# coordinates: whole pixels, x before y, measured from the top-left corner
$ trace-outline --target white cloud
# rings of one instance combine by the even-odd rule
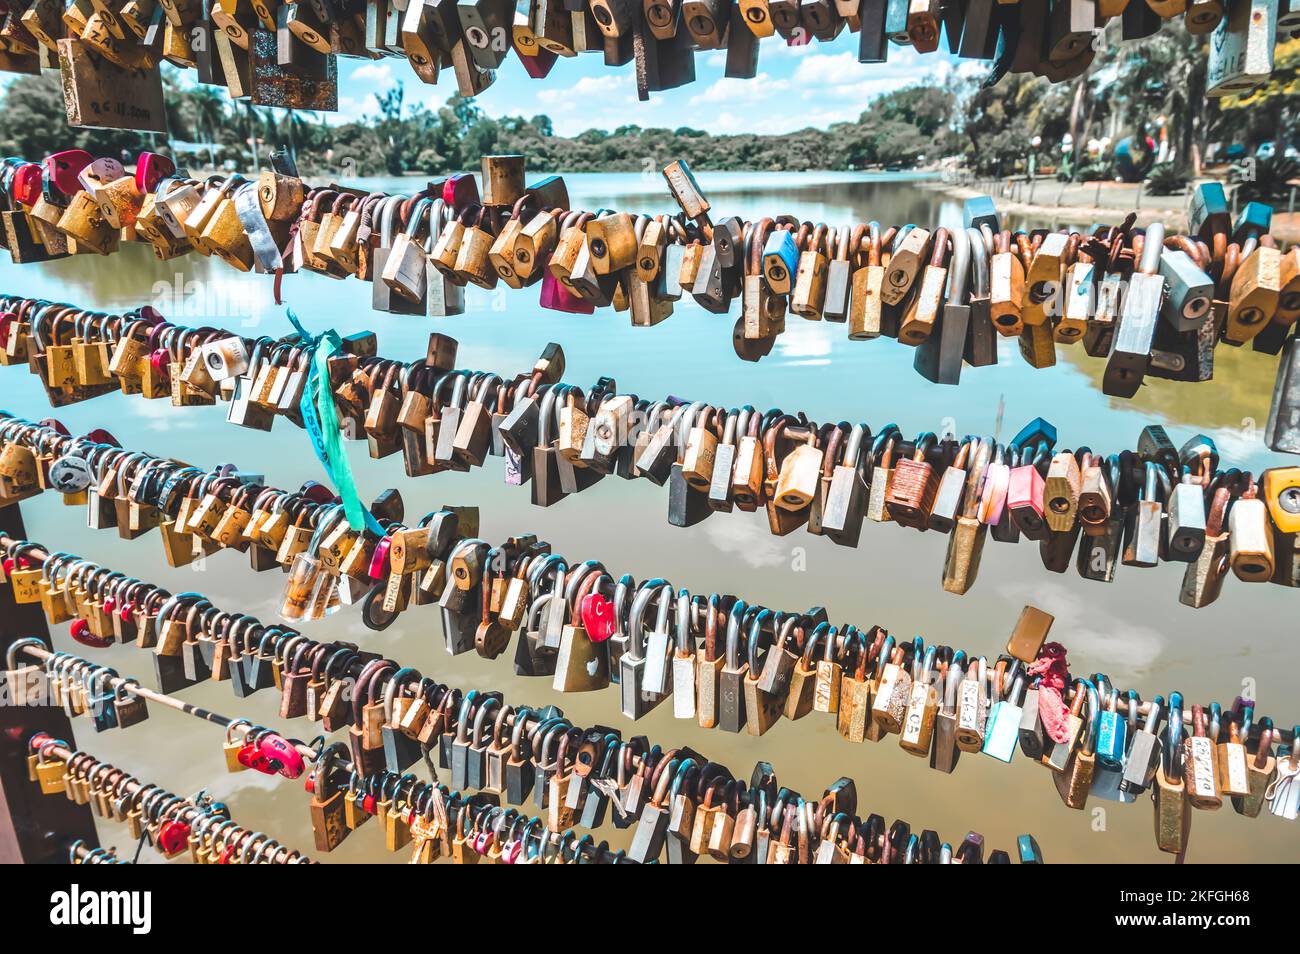
[[[373,97],[367,95],[360,97],[340,95],[338,101],[338,111],[333,114],[325,114],[328,122],[343,123],[364,120],[375,113]]]
[[[805,44],[793,45],[788,44],[784,38],[776,36],[763,40],[760,46],[760,58],[773,58],[788,57],[801,58],[809,55],[819,47],[819,42],[814,38]]]
[[[855,53],[849,50],[833,54],[822,53],[807,55],[798,64],[793,74],[794,84],[806,86],[819,95],[825,91],[814,87],[828,86],[840,90],[855,89],[860,101],[876,93],[924,80],[936,80],[946,73],[950,65],[944,58],[931,55],[924,59],[911,47],[890,46],[890,60],[883,64],[864,64],[859,62]]]
[[[1072,662],[1071,669],[1087,671],[1086,659],[1096,665],[1104,661],[1108,672],[1118,684],[1145,675],[1159,658],[1167,643],[1165,636],[1156,628],[1133,623],[1129,618],[1109,611],[1099,600],[1090,600],[1061,584],[1040,579],[1032,583],[1012,583],[1001,586],[1000,591],[1010,605],[1029,603],[1050,608],[1055,620],[1050,638],[1064,644],[1076,657]]]
[[[391,65],[386,62],[377,61],[363,64],[354,69],[351,75],[351,80],[358,83],[369,82],[386,86],[390,85],[396,80]]]
[[[776,344],[779,353],[784,359],[802,359],[819,358],[830,355],[832,347],[832,329],[838,326],[803,319],[791,314],[787,319],[786,332],[778,337]],[[789,363],[809,363],[792,361]]]
[[[780,566],[789,558],[788,549],[780,542],[781,538],[773,536],[766,525],[765,519],[761,522],[755,515],[746,515],[750,519],[737,519],[737,514],[727,519],[709,522],[706,531],[711,543],[720,551],[736,556],[749,566],[755,568]]]
[[[763,72],[756,75],[753,79],[723,78],[716,81],[700,93],[692,98],[690,102],[691,106],[715,103],[735,104],[744,103],[766,103],[773,94],[785,91],[790,88],[790,81],[783,79],[773,79],[770,74]]]
[[[140,401],[133,410],[134,417],[142,420],[142,426],[147,430],[155,432],[164,432],[178,430],[193,430],[201,424],[191,415],[180,415],[169,413],[172,409],[169,402],[157,401]]]
[[[628,73],[610,73],[605,75],[581,78],[567,88],[552,87],[539,91],[536,96],[538,102],[557,110],[589,109],[600,104],[588,101],[587,97],[605,97],[623,93],[622,99],[635,98],[634,80]]]
[[[724,133],[782,134],[809,127],[824,128],[833,123],[857,120],[864,106],[860,98],[835,103],[828,103],[820,108],[803,108],[796,111],[764,111],[758,114],[726,111],[714,116],[707,127],[712,133]]]
[[[794,71],[793,78],[796,84],[837,85],[844,82],[847,77],[860,71],[862,66],[851,52],[846,51],[838,54],[818,54],[808,55],[803,58]]]

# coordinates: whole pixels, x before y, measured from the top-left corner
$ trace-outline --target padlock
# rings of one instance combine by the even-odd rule
[[[852,290],[848,320],[850,340],[868,340],[879,336],[882,329],[882,293],[885,276],[885,271],[882,265],[882,238],[879,222],[868,223],[868,236],[864,243],[867,248],[854,250],[855,266],[852,275]]]
[[[899,460],[894,467],[885,492],[884,503],[890,517],[901,525],[923,530],[928,529],[930,513],[933,509],[939,484],[939,476],[926,458],[935,448],[937,438],[931,431],[917,437],[913,457]]]
[[[1233,345],[1248,342],[1268,326],[1282,299],[1282,252],[1267,246],[1255,246],[1255,239],[1248,239],[1242,249],[1242,262],[1232,277],[1227,306],[1227,323],[1223,328],[1223,340]]]
[[[930,231],[914,226],[904,226],[895,238],[890,259],[882,285],[881,298],[885,305],[898,305],[908,293],[921,269],[924,255],[930,244]]]
[[[930,247],[930,254],[914,294],[909,301],[898,328],[898,338],[901,343],[916,346],[928,340],[941,319],[948,270],[946,266],[949,254],[949,234],[948,229],[940,228],[935,230]],[[964,347],[965,333],[963,328],[958,338]],[[966,272],[966,260],[963,259],[960,271]],[[890,274],[893,275],[894,263],[891,259]]]
[[[926,649],[923,658],[919,654],[913,658],[912,683],[900,735],[900,747],[914,755],[927,758],[930,754],[942,686],[938,682],[939,672],[936,666],[936,649],[932,646]]]
[[[1008,337],[1020,335],[1023,327],[1021,311],[1024,297],[1025,277],[1024,266],[1018,252],[1012,248],[1011,234],[1004,230],[996,236],[993,253],[990,264],[990,311],[993,324],[999,333]]]
[[[1234,574],[1244,582],[1261,582],[1271,578],[1275,567],[1272,533],[1269,528],[1268,505],[1257,496],[1258,486],[1252,482],[1244,493],[1232,504],[1228,514],[1228,559]]]
[[[1003,762],[1011,761],[1020,738],[1020,728],[1024,711],[1026,684],[1023,674],[1017,674],[1003,698],[999,698],[991,707],[981,751]]]
[[[1095,686],[1088,684],[1086,691],[1086,711],[1078,747],[1064,753],[1068,759],[1061,770],[1052,775],[1058,793],[1067,807],[1078,810],[1085,809],[1089,791],[1097,768],[1097,761],[1095,748],[1101,711]]]
[[[1193,733],[1182,740],[1182,754],[1183,776],[1186,787],[1186,798],[1191,807],[1203,810],[1216,810],[1222,806],[1218,759],[1214,742],[1207,734],[1206,714],[1200,705],[1192,705]]]

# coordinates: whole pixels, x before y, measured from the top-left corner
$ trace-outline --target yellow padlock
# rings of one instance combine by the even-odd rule
[[[1281,533],[1294,534],[1300,531],[1300,466],[1267,469],[1262,475],[1262,493],[1274,525]]]

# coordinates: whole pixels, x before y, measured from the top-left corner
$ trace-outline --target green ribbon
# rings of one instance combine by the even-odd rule
[[[367,529],[380,538],[385,532],[376,519],[360,501],[344,445],[329,380],[328,360],[342,350],[342,340],[333,328],[315,337],[306,331],[290,308],[286,308],[286,314],[302,340],[304,347],[313,350],[299,409],[316,455],[323,465],[341,500],[349,526],[355,530]]]

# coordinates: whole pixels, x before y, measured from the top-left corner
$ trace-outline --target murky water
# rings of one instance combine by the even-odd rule
[[[548,510],[530,507],[527,490],[503,486],[499,458],[476,472],[407,480],[398,457],[372,462],[357,444],[351,459],[363,495],[400,486],[410,516],[447,504],[479,504],[486,538],[535,531],[571,559],[600,558],[614,574],[661,575],[696,592],[725,591],[784,608],[824,603],[832,617],[995,656],[1027,601],[1057,615],[1052,637],[1066,644],[1075,673],[1101,671],[1147,698],[1178,688],[1190,701],[1230,703],[1243,690],[1279,721],[1297,718],[1294,593],[1229,580],[1218,603],[1197,612],[1177,603],[1182,565],[1120,570],[1110,586],[1043,570],[1035,546],[988,543],[977,585],[962,599],[943,592],[939,584],[946,538],[868,523],[857,551],[802,533],[772,538],[762,514],[718,514],[686,531],[667,525],[665,493],[648,482],[610,478]],[[731,322],[688,304],[653,329],[631,329],[624,315],[569,316],[539,310],[534,293],[469,291],[466,315],[435,321],[370,313],[368,285],[304,274],[285,279],[286,298],[310,330],[376,328],[382,354],[413,360],[435,328],[460,339],[459,365],[512,373],[530,365],[546,341],[562,341],[569,361],[565,379],[583,385],[612,374],[623,391],[804,410],[814,419],[894,421],[906,432],[995,433],[1005,438],[1040,413],[1058,426],[1061,446],[1130,447],[1147,421],[1163,422],[1177,445],[1199,430],[1214,436],[1226,460],[1253,471],[1277,462],[1258,435],[1266,419],[1276,359],[1221,347],[1217,380],[1202,387],[1150,380],[1135,401],[1113,401],[1099,392],[1102,364],[1076,348],[1060,349],[1057,368],[1034,372],[1004,342],[998,367],[965,370],[960,389],[931,385],[912,370],[912,353],[890,339],[850,343],[842,325],[791,320],[771,355],[756,367],[736,360],[730,347]],[[315,635],[352,639],[461,687],[500,688],[511,703],[557,702],[580,724],[607,723],[664,743],[691,745],[746,776],[757,758],[771,760],[784,784],[815,795],[841,773],[856,778],[863,810],[903,818],[956,844],[970,828],[984,832],[990,846],[1013,850],[1017,833],[1034,832],[1049,861],[1156,861],[1149,801],[1126,806],[1094,799],[1083,813],[1062,806],[1048,772],[1019,757],[1011,765],[967,754],[952,776],[943,776],[889,742],[856,746],[842,740],[826,716],[780,723],[762,739],[701,730],[662,707],[635,726],[618,716],[616,691],[556,698],[547,682],[513,677],[508,654],[495,662],[444,653],[436,611],[416,606],[384,634],[370,633],[347,611],[311,627]],[[290,330],[264,276],[239,276],[218,261],[192,258],[158,264],[142,245],[103,261],[86,257],[40,266],[0,266],[0,289],[107,307],[155,301],[169,317],[277,336]],[[230,804],[235,818],[310,851],[307,796],[290,783],[249,772],[225,775],[219,729],[155,706],[147,726],[96,737],[83,722],[76,740],[90,751],[181,793],[205,787]],[[224,407],[185,409],[114,394],[58,412],[73,432],[106,425],[124,445],[207,465],[230,460],[284,488],[321,476],[303,433],[281,420],[271,435],[227,425]],[[960,204],[901,177],[844,174],[701,174],[717,215],[786,212],[815,220],[960,224]],[[251,574],[239,553],[218,553],[201,571],[167,568],[155,534],[132,543],[84,527],[84,513],[45,497],[24,506],[29,535],[179,591],[199,588],[220,605],[273,619],[283,577]],[[1297,829],[1271,817],[1246,820],[1230,810],[1196,814],[1189,861],[1294,861]],[[662,211],[671,203],[658,176],[603,174],[568,176],[574,204]],[[212,683],[185,691],[186,700],[281,727],[272,692],[237,702],[226,688]],[[37,380],[12,368],[0,374],[0,406],[34,419],[50,414]],[[338,861],[405,861],[383,850],[381,831],[372,824],[350,838],[330,857]],[[117,647],[96,657],[150,682],[152,661],[134,647]],[[102,825],[104,843],[125,845],[124,828]],[[302,721],[285,731],[310,739],[318,726]],[[77,649],[59,626],[58,647]],[[619,844],[624,835],[608,827],[601,835]]]

